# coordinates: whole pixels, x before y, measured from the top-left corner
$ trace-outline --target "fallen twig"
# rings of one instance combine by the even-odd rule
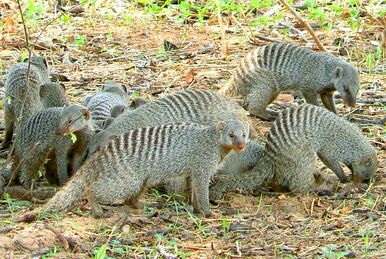
[[[14,228],[13,226],[7,226],[0,229],[0,234],[4,234],[9,232],[15,229]]]
[[[320,41],[316,34],[309,24],[299,16],[295,10],[284,0],[279,0],[295,17],[306,29],[310,34],[314,40],[320,50],[325,51],[327,51],[323,45]]]
[[[68,241],[67,240],[64,236],[63,234],[62,234],[55,228],[49,224],[47,224],[49,223],[45,224],[45,227],[50,230],[57,236],[65,251],[68,251],[69,247]]]

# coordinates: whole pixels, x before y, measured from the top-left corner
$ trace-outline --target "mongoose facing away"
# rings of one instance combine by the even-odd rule
[[[93,200],[100,204],[115,204],[124,202],[135,207],[139,207],[138,197],[147,188],[181,175],[189,177],[192,190],[192,204],[195,212],[210,215],[208,191],[210,178],[215,171],[220,161],[232,150],[242,151],[248,141],[249,129],[248,125],[238,120],[227,120],[212,126],[204,126],[196,124],[177,124],[135,129],[118,136],[114,136],[110,142],[100,150],[93,154],[70,180],[43,208],[43,212],[48,210],[67,211],[73,207],[80,200],[91,196]]]
[[[351,170],[354,182],[358,183],[369,178],[375,173],[378,164],[375,150],[373,148],[355,125],[327,110],[320,107],[308,104],[296,108],[288,109],[280,113],[273,125],[268,135],[264,151],[261,157],[257,159],[255,166],[251,169],[240,172],[234,172],[231,177],[221,177],[219,171],[220,182],[216,183],[211,190],[217,195],[227,189],[242,189],[250,191],[256,190],[265,183],[278,186],[297,192],[309,191],[315,186],[316,164],[317,156],[329,168],[335,173],[342,182],[347,182],[348,178],[344,173],[340,163],[344,164]],[[229,181],[226,179],[234,179]]]
[[[66,89],[63,83],[58,83],[48,82],[50,83],[45,83],[40,86],[40,90],[39,94],[44,108],[58,107],[62,107],[70,105],[69,104],[65,92]]]
[[[20,168],[19,180],[25,188],[30,188],[31,182],[37,175],[40,168],[44,163],[48,155],[51,151],[55,152],[60,185],[64,183],[68,176],[67,167],[67,161],[66,157],[71,146],[71,140],[68,134],[75,132],[87,127],[90,116],[88,109],[81,105],[73,105],[66,107],[57,107],[44,109],[29,117],[21,126],[19,133],[16,137],[15,146],[15,154],[12,172]]]
[[[5,134],[1,149],[5,149],[9,147],[11,143],[14,130],[19,119],[25,120],[32,114],[42,108],[42,104],[39,95],[40,85],[49,81],[48,69],[46,61],[43,57],[37,56],[31,57],[29,76],[29,88],[27,85],[28,58],[26,61],[16,64],[9,70],[5,84],[5,94],[3,102],[4,110],[4,114]],[[22,102],[25,97],[25,104],[22,115],[21,112]]]
[[[89,156],[108,141],[110,136],[122,134],[128,130],[143,127],[157,126],[165,124],[184,123],[182,122],[192,123],[196,123],[204,125],[211,125],[223,120],[236,119],[243,121],[248,121],[247,114],[244,109],[226,97],[206,90],[198,89],[191,89],[177,92],[144,104],[133,110],[128,110],[119,116],[103,131],[96,134],[91,141],[89,148]]]
[[[110,112],[113,107],[118,105],[128,107],[129,103],[127,97],[127,92],[126,88],[122,85],[117,83],[109,83],[104,86],[100,92],[90,98],[86,99],[85,106],[89,109],[91,114],[91,118],[94,124],[94,128],[96,132],[97,132],[103,129],[103,125],[106,119],[110,117]]]
[[[260,47],[248,53],[245,58],[241,61],[241,65],[236,69],[227,85],[221,91],[221,93],[241,99],[244,107],[248,109],[251,114],[266,120],[271,120],[275,119],[276,115],[272,114],[266,110],[267,105],[271,103],[281,91],[296,90],[300,90],[308,103],[319,105],[318,96],[319,94],[325,107],[330,110],[336,113],[333,92],[338,90],[347,106],[355,106],[360,83],[359,73],[354,67],[342,59],[338,58],[327,52],[315,52],[310,49],[286,43],[275,43],[273,44]]]

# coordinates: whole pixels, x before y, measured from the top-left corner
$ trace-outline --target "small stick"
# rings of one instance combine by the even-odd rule
[[[295,17],[306,29],[310,34],[314,40],[320,50],[325,51],[327,51],[323,45],[320,41],[316,34],[308,23],[300,17],[294,9],[284,0],[279,0]]]
[[[218,0],[216,0],[218,21],[220,26],[221,33],[221,37],[222,51],[223,56],[226,56],[228,52],[228,48],[225,39],[225,33],[223,21],[221,14],[220,1]]]
[[[45,224],[45,227],[50,230],[57,236],[65,251],[68,251],[69,247],[69,245],[67,239],[55,228],[49,224],[47,224],[49,223]]]
[[[13,95],[9,93],[3,89],[0,89],[0,91],[4,92],[5,94],[10,96],[15,99],[21,103],[22,101],[20,99]]]

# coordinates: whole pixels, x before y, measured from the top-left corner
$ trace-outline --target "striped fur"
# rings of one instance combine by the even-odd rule
[[[308,103],[319,105],[317,97],[319,94],[323,103],[326,108],[336,113],[333,97],[333,91],[338,91],[343,97],[346,104],[350,106],[355,106],[356,96],[359,89],[359,73],[355,68],[343,60],[325,52],[315,52],[309,49],[286,43],[274,43],[274,44],[263,46],[249,52],[240,64],[233,74],[228,84],[221,91],[221,93],[237,98],[242,102],[244,107],[248,109],[252,114],[264,119],[273,120],[276,116],[266,110],[266,106],[270,104],[277,96],[281,91],[296,90],[300,90]]]
[[[174,93],[142,105],[134,110],[129,110],[119,116],[111,123],[107,129],[95,135],[89,149],[89,154],[91,154],[101,146],[109,136],[122,134],[128,130],[143,127],[156,126],[165,124],[180,123],[186,122],[189,123],[196,123],[204,125],[211,125],[222,120],[237,119],[244,121],[248,121],[246,113],[240,106],[231,101],[226,97],[218,95],[210,91],[199,89],[192,89]]]
[[[220,161],[227,153],[233,149],[239,150],[240,145],[245,145],[248,141],[248,126],[240,121],[230,120],[230,121],[221,122],[213,126],[204,126],[193,124],[164,125],[156,127],[138,128],[112,138],[103,148],[92,155],[63,189],[59,192],[43,207],[42,211],[53,210],[66,211],[72,208],[79,201],[89,195],[98,203],[107,204],[125,203],[137,204],[138,196],[147,188],[164,182],[172,178],[183,176],[189,177],[191,183],[194,212],[201,212],[206,215],[210,214],[208,194],[209,182],[211,176],[215,171]],[[230,132],[235,137],[229,137]]]
[[[110,117],[111,109],[115,106],[120,105],[126,107],[129,105],[125,88],[121,84],[113,83],[109,83],[103,87],[102,91],[88,99],[84,105],[89,108],[91,113],[91,117],[94,123],[95,130],[98,132],[104,128],[104,122]]]
[[[29,76],[29,87],[27,87],[27,76],[28,64],[27,62],[17,63],[9,70],[5,84],[5,94],[3,102],[4,112],[5,136],[1,148],[5,149],[10,146],[14,130],[19,118],[20,119],[25,120],[35,112],[42,108],[42,103],[39,96],[40,85],[46,82],[49,82],[48,70],[46,62],[43,57],[35,56],[31,58],[31,62]],[[23,110],[23,114],[20,114],[21,108],[21,101],[25,100],[25,106]]]
[[[62,107],[67,106],[69,105],[69,101],[68,101],[65,93],[65,89],[64,85],[58,83],[54,83],[50,82],[51,83],[46,83],[41,85],[40,88],[40,95],[42,102],[44,108],[58,107]]]
[[[258,189],[265,183],[273,183],[290,190],[301,192],[311,190],[315,185],[316,164],[317,157],[337,175],[342,182],[349,181],[340,164],[344,164],[351,169],[354,181],[358,182],[368,179],[375,173],[378,164],[375,150],[355,125],[320,107],[312,105],[304,105],[297,108],[288,109],[280,113],[269,132],[263,154],[257,158],[250,158],[256,164],[251,170],[240,170],[231,177],[219,175],[220,181],[214,185],[213,191],[217,196],[227,189],[242,189],[250,191]],[[232,164],[240,160],[235,153],[233,160],[226,162]]]
[[[29,117],[21,126],[19,134],[16,135],[15,146],[15,153],[13,165],[13,171],[19,171],[19,179],[25,188],[30,188],[32,179],[35,179],[40,168],[45,162],[48,156],[51,151],[55,154],[60,185],[64,183],[68,176],[67,167],[67,155],[72,145],[72,143],[69,136],[63,136],[70,133],[79,131],[87,126],[88,116],[88,111],[86,107],[79,105],[73,105],[66,107],[57,107],[44,109]]]

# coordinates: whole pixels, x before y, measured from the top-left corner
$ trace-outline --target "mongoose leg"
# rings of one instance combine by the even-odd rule
[[[144,196],[147,191],[148,188],[147,187],[143,187],[138,194],[135,195],[125,201],[125,204],[133,208],[138,209],[143,209],[145,204],[145,203],[140,201],[139,199]]]
[[[308,93],[302,92],[303,95],[307,103],[313,104],[319,106],[320,106],[320,104],[318,100],[317,95],[314,93]]]
[[[321,99],[324,106],[329,110],[335,113],[337,113],[335,105],[334,96],[333,97],[333,92],[324,92],[320,94]]]
[[[251,114],[264,120],[271,121],[275,120],[276,116],[266,110],[266,107],[277,97],[278,93],[273,89],[264,85],[265,89],[264,88],[265,94],[259,93],[258,89],[254,89],[252,93],[248,95],[247,99],[248,107],[250,114]]]
[[[56,157],[57,169],[59,185],[61,186],[65,183],[69,176],[68,172],[67,163],[68,145],[69,147],[68,143],[67,145],[63,143],[60,148],[56,148],[55,151]],[[66,139],[62,141],[66,142],[68,141],[70,141]]]
[[[32,183],[34,181],[32,181],[35,177],[39,169],[39,165],[36,163],[26,163],[25,161],[21,163],[20,169],[20,173],[19,180],[22,185],[25,189],[31,189]]]
[[[342,183],[344,183],[348,182],[348,177],[345,175],[343,170],[341,166],[337,160],[335,159],[330,158],[319,152],[318,151],[318,156],[323,163],[336,174],[339,179]]]
[[[95,196],[92,189],[90,187],[85,189],[85,195],[87,199],[93,215],[93,217],[98,218],[102,218],[104,214],[103,210],[99,203],[96,201]]]
[[[6,114],[10,112],[9,111],[5,111],[5,135],[1,146],[1,150],[8,149],[11,143],[14,130],[15,124],[16,123],[12,120],[11,119],[9,113],[8,115]]]
[[[209,206],[209,180],[211,174],[206,174],[208,175],[203,175],[200,177],[191,177],[192,198],[192,202],[193,208],[194,213],[198,214],[202,213],[206,217],[211,215],[210,209]]]

